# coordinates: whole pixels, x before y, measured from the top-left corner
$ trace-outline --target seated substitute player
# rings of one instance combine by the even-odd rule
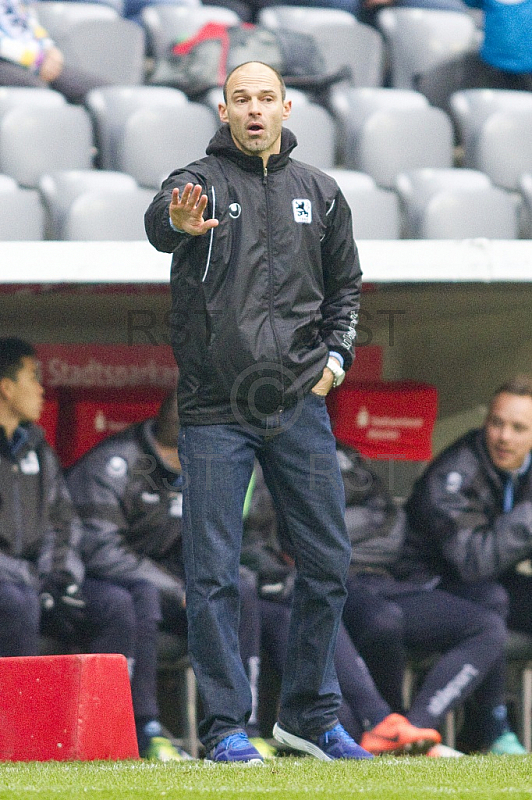
[[[75,551],[81,534],[79,523],[73,511],[57,457],[45,440],[43,430],[36,424],[43,407],[44,391],[39,379],[35,350],[31,344],[19,338],[0,338],[0,526],[2,533],[0,543],[0,656],[36,655],[39,651],[40,593],[45,591],[49,604],[59,603],[68,615],[82,615],[86,606],[80,587],[84,576],[83,566]]]
[[[437,581],[447,592],[472,600],[498,612],[503,620],[508,615],[509,628],[532,633],[530,562],[532,551],[532,377],[518,376],[499,387],[492,396],[484,425],[463,435],[436,457],[416,483],[406,506],[409,524],[403,555],[396,569],[399,574],[419,580]],[[504,661],[502,661],[494,690],[499,699],[491,703],[479,702],[478,693],[472,711],[482,736],[472,744],[478,748],[501,754],[519,754],[525,751],[515,734],[510,730],[504,703]]]

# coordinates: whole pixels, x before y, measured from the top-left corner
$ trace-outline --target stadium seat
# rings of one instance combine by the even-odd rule
[[[342,117],[340,125],[343,151],[342,155],[344,167],[369,173],[381,187],[394,188],[396,175],[402,171],[424,167],[451,167],[453,163],[453,129],[451,120],[445,112],[429,105],[423,96],[410,90],[388,89],[350,89],[343,98],[344,107],[335,106],[335,112]]]
[[[493,186],[488,176],[478,170],[450,169],[421,169],[400,173],[396,180],[396,188],[402,204],[404,224],[403,238],[440,239],[454,239],[483,237],[497,239],[515,239],[518,233],[518,223],[516,206],[509,194]]]
[[[63,240],[76,241],[140,241],[145,239],[144,214],[154,195],[153,191],[141,188],[131,190],[117,191],[94,190],[82,193],[74,200],[66,214],[63,230]]]
[[[519,191],[523,199],[526,218],[523,225],[524,234],[526,238],[532,238],[532,171],[530,172],[525,172],[520,176],[518,185]]]
[[[481,37],[472,17],[466,12],[408,7],[386,7],[377,13],[377,25],[384,37],[388,47],[392,87],[417,89],[417,80],[423,74],[450,63],[456,63],[468,53],[478,51]]]
[[[62,94],[52,89],[48,88],[2,86],[0,89],[0,116],[11,108],[23,105],[27,105],[35,107],[55,107],[66,104],[66,99]]]
[[[142,28],[134,22],[120,17],[108,19],[86,19],[68,27],[60,37],[56,37],[56,41],[63,53],[66,62],[73,67],[93,75],[105,82],[117,85],[138,85],[143,83],[145,74],[145,40]]]
[[[455,92],[451,96],[449,102],[449,109],[458,131],[460,141],[464,149],[464,166],[474,167],[475,149],[479,133],[489,116],[497,112],[511,112],[523,110],[532,110],[532,94],[527,92],[497,89],[467,89]]]
[[[361,88],[340,86],[333,89],[331,93],[330,106],[332,112],[336,118],[340,145],[339,156],[341,163],[345,162],[346,141],[352,128],[357,129],[363,120],[375,111],[383,108],[400,109],[405,109],[425,107],[429,105],[427,100],[421,93],[414,91],[380,87],[365,87]]]
[[[39,194],[35,190],[20,188],[12,177],[0,173],[0,241],[38,241],[44,238],[44,211]]]
[[[286,122],[287,127],[296,135],[298,142],[297,148],[294,152],[294,158],[322,169],[333,168],[336,163],[337,130],[335,120],[327,110],[318,104],[309,102],[310,103],[296,103],[292,106],[292,110],[289,118]]]
[[[39,189],[47,214],[46,239],[62,239],[64,235],[64,224],[69,209],[74,200],[81,194],[87,191],[122,191],[134,190],[138,187],[134,177],[118,171],[93,170],[71,170],[46,173],[40,178]]]
[[[532,162],[532,108],[528,110],[512,111],[499,111],[489,116],[480,129],[474,147],[467,153],[467,161],[475,168],[486,172],[495,184],[503,188],[515,191],[519,189],[519,177],[529,169]]]
[[[18,186],[16,181],[11,176],[0,174],[0,193],[13,192],[17,190]]]
[[[326,172],[336,179],[351,209],[353,220],[353,232],[356,240],[365,239],[375,240],[400,238],[400,225],[399,204],[397,196],[394,192],[380,188],[370,175],[357,171],[337,169],[330,169]]]
[[[327,71],[332,72],[345,65],[351,67],[352,75],[350,85],[360,87],[382,85],[384,74],[384,43],[382,35],[373,27],[360,23],[349,12],[334,8],[278,5],[272,5],[261,9],[257,18],[258,23],[270,29],[290,29],[313,35],[324,58]]]
[[[83,2],[83,0],[39,0],[36,9],[40,23],[55,41],[60,42],[70,28],[82,22],[102,19],[106,20],[116,19],[123,13],[123,0],[108,0],[108,2]]]
[[[118,86],[114,87],[104,87],[90,91],[85,100],[85,105],[93,120],[98,150],[98,166],[103,169],[116,169],[116,165],[120,160],[121,138],[125,122],[130,115],[143,108],[156,107],[169,108],[183,107],[188,101],[186,95],[178,90],[168,87],[140,86]]]
[[[0,171],[11,176],[21,185],[28,188],[36,188],[42,173],[51,171],[65,169],[88,169],[92,167],[93,147],[92,129],[90,117],[84,108],[66,104],[51,108],[22,105],[10,109],[0,116]]]
[[[117,159],[111,166],[132,175],[140,185],[156,189],[160,188],[161,176],[165,177],[176,168],[203,157],[208,142],[218,127],[215,117],[207,107],[198,103],[188,102],[184,105],[177,107],[160,107],[142,108],[130,115],[124,123],[121,135]]]

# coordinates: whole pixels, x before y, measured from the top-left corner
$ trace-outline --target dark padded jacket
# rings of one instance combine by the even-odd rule
[[[447,583],[482,581],[497,579],[505,572],[532,554],[532,468],[518,482],[513,510],[503,513],[503,479],[490,460],[485,444],[484,431],[471,430],[439,455],[416,483],[406,506],[408,525],[403,555],[396,569],[402,577],[423,576],[427,578],[439,576]]]
[[[29,584],[38,590],[41,578],[48,573],[60,574],[66,579],[79,584],[83,579],[83,566],[76,552],[81,538],[81,526],[68,493],[59,462],[54,452],[44,439],[44,432],[39,426],[30,424],[22,426],[27,437],[14,456],[11,452],[3,428],[0,428],[0,581]]]
[[[221,126],[209,144],[206,157],[170,174],[145,214],[147,237],[158,250],[173,253],[171,277],[172,301],[171,338],[180,373],[179,406],[181,424],[213,424],[255,419],[256,411],[267,414],[293,405],[319,381],[330,350],[343,354],[346,370],[351,364],[359,302],[361,273],[353,235],[350,209],[336,182],[329,175],[289,157],[297,142],[290,130],[283,129],[280,154],[269,157],[267,171],[260,157],[247,156],[234,145],[228,126]],[[204,217],[219,219],[219,226],[201,237],[173,231],[169,221],[169,208],[173,187],[183,188],[188,181],[202,186],[209,200]]]
[[[88,575],[117,583],[135,580],[149,580],[161,589],[179,598],[184,597],[184,586],[181,553],[181,516],[182,502],[180,474],[165,466],[156,453],[152,432],[154,420],[146,420],[105,439],[86,453],[67,471],[66,478],[72,496],[85,527],[81,551]]]

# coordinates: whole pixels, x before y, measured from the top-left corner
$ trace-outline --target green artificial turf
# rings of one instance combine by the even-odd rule
[[[0,763],[0,798],[19,798],[26,800],[57,800],[79,798],[86,800],[130,800],[141,798],[172,800],[197,798],[229,800],[248,798],[255,800],[299,800],[303,798],[324,798],[338,800],[349,797],[371,800],[501,800],[532,800],[532,755],[507,757],[483,756],[444,759],[382,757],[372,761],[323,763],[309,758],[279,758],[264,766],[212,765],[200,763],[92,762]]]

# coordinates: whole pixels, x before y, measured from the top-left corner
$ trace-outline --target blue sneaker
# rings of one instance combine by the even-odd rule
[[[229,735],[216,744],[208,753],[206,757],[206,761],[221,763],[222,762],[238,762],[250,764],[264,764],[263,758],[259,752],[250,742],[246,734],[240,732]]]
[[[333,728],[323,733],[314,739],[306,739],[287,732],[276,723],[273,730],[273,737],[278,741],[293,749],[310,755],[320,760],[329,761],[337,759],[372,759],[374,756],[356,743],[340,723]]]

